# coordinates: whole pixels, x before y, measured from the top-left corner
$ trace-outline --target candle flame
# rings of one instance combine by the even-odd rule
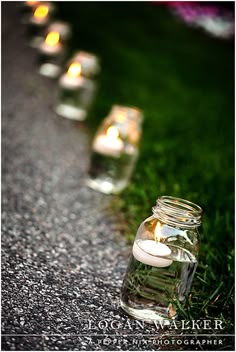
[[[161,236],[161,226],[160,222],[157,222],[157,224],[154,231],[154,237],[155,241],[160,242]]]
[[[42,5],[41,5],[37,7],[34,13],[34,17],[39,18],[37,19],[41,19],[45,18],[48,14],[48,6]]]
[[[69,67],[67,73],[70,77],[74,78],[78,77],[81,73],[81,64],[79,63],[72,63]]]
[[[106,134],[109,139],[118,139],[119,135],[119,132],[117,128],[113,126],[110,126],[107,130]]]
[[[59,41],[60,36],[58,32],[49,32],[46,37],[45,42],[47,45],[51,46],[55,46]]]

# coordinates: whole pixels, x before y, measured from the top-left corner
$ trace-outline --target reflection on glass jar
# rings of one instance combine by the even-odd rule
[[[71,35],[71,31],[69,25],[63,22],[54,22],[48,27],[44,38],[39,47],[39,73],[45,76],[52,77],[58,77],[61,71],[61,68],[64,62],[66,53],[66,44]]]
[[[190,288],[197,265],[197,261],[199,242],[198,226],[200,226],[202,209],[197,205],[188,201],[178,198],[163,196],[157,199],[156,206],[152,207],[153,215],[148,218],[140,225],[133,245],[132,252],[124,279],[121,291],[121,307],[128,313],[135,318],[150,322],[163,319],[175,319],[178,313],[177,308],[178,304],[184,304]]]
[[[59,84],[59,99],[58,103],[56,107],[56,111],[59,115],[70,119],[82,121],[87,117],[88,111],[93,101],[95,94],[96,88],[96,84],[94,78],[100,70],[98,59],[94,54],[83,52],[79,52],[70,60],[67,66],[66,72],[60,77]]]
[[[94,139],[89,172],[89,177],[87,181],[88,186],[107,194],[112,193],[120,193],[127,185],[131,176],[138,154],[138,148],[141,135],[141,126],[143,118],[141,111],[136,108],[125,107],[115,105],[108,116],[103,122]]]

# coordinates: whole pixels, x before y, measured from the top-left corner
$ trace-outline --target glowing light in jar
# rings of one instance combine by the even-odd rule
[[[58,32],[51,32],[46,36],[45,43],[49,46],[54,46],[58,44],[59,42],[60,36]]]
[[[70,78],[75,78],[79,76],[81,73],[81,64],[79,63],[72,63],[69,67],[67,71],[68,76],[72,77]]]
[[[116,157],[119,157],[121,152],[122,152],[124,146],[123,142],[119,136],[119,131],[116,127],[112,126],[110,126],[106,131],[106,133],[97,137],[94,142],[93,147],[95,151],[102,154],[109,155]]]
[[[38,6],[35,10],[34,15],[34,17],[38,19],[42,19],[46,17],[47,17],[49,11],[48,6],[42,5]]]
[[[106,135],[109,139],[114,140],[119,138],[119,132],[117,128],[113,126],[110,126],[107,130]]]

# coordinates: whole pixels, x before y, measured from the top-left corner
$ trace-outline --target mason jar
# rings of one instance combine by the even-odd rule
[[[38,59],[39,63],[39,73],[45,76],[55,78],[59,76],[61,72],[65,59],[66,55],[67,43],[71,35],[71,31],[70,26],[66,23],[61,21],[57,21],[52,23],[46,30],[44,38],[39,46],[39,55]]]
[[[27,35],[29,40],[29,44],[31,47],[38,48],[40,44],[43,39],[45,31],[51,20],[55,12],[56,8],[55,4],[51,2],[43,2],[25,2],[24,8],[28,10],[22,20],[23,23],[27,24]]]
[[[95,79],[100,69],[98,58],[94,54],[82,51],[75,54],[66,66],[66,70],[59,80],[58,102],[55,111],[56,109],[57,114],[66,118],[81,121],[85,120],[94,98],[96,90],[96,83]]]
[[[197,266],[197,262],[199,245],[199,235],[198,228],[201,224],[201,217],[202,209],[197,205],[189,201],[183,199],[167,196],[162,196],[157,199],[156,204],[152,209],[152,215],[142,222],[137,232],[132,249],[132,252],[122,286],[120,303],[122,308],[129,314],[135,318],[150,322],[157,320],[170,319],[176,319],[178,312],[177,307],[184,304],[188,295]]]
[[[141,127],[143,116],[140,110],[136,108],[116,105],[112,107],[110,114],[105,118],[97,132],[93,141],[91,158],[87,185],[92,188],[107,194],[112,193],[119,193],[127,186],[136,162],[138,155],[138,148],[141,135]]]

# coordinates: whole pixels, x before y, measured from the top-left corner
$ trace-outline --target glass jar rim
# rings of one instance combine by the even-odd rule
[[[190,201],[180,198],[169,196],[162,196],[157,198],[156,202],[156,206],[152,207],[153,214],[158,217],[165,222],[177,226],[190,228],[191,227],[196,227],[201,225],[201,220],[202,208],[196,204]]]

